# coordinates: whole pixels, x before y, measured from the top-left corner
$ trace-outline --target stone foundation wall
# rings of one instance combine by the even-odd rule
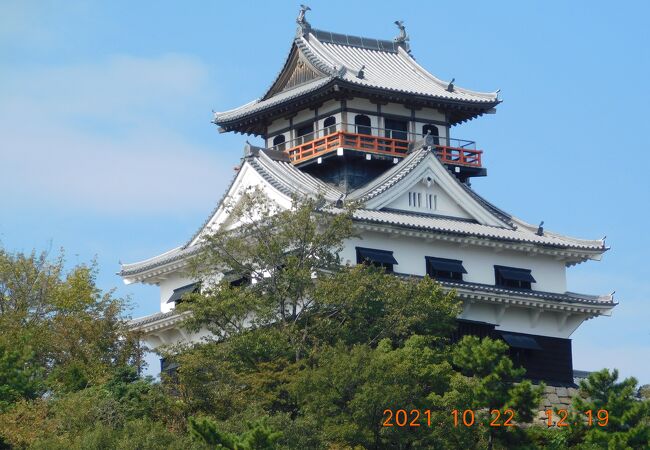
[[[573,387],[546,386],[544,394],[541,401],[537,417],[534,423],[546,425],[547,420],[546,410],[566,409],[569,410],[571,406],[573,398],[578,395],[578,389]],[[554,420],[558,420],[557,416]]]

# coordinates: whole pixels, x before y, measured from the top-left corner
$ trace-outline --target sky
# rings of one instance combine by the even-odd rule
[[[134,262],[154,256],[185,242],[200,226],[223,193],[242,154],[247,136],[217,133],[211,113],[236,107],[263,95],[280,69],[294,36],[298,2],[141,1],[2,1],[0,9],[0,244],[8,251],[48,250],[54,253],[64,247],[69,266],[97,258],[99,287],[131,299],[134,318],[159,311],[158,289],[154,286],[124,285],[118,276],[119,262]],[[570,291],[593,294],[615,293],[618,304],[611,316],[586,321],[573,336],[574,369],[618,368],[622,374],[650,384],[650,271],[646,262],[650,249],[648,236],[650,183],[647,173],[650,90],[650,2],[573,1],[505,2],[461,1],[367,1],[311,0],[308,18],[314,28],[389,40],[398,34],[393,20],[404,19],[416,61],[443,80],[456,79],[455,85],[481,91],[501,90],[498,112],[452,128],[452,137],[476,140],[489,175],[472,183],[478,192],[503,209],[533,224],[544,220],[546,229],[595,240],[606,235],[610,250],[600,262],[589,262],[567,269]]]

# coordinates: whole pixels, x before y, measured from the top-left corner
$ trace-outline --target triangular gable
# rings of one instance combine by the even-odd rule
[[[435,214],[463,219],[473,219],[473,217],[446,192],[439,184],[434,182],[431,174],[422,179],[414,185],[409,187],[407,192],[405,192],[385,206],[385,208],[409,212]]]
[[[311,64],[294,43],[283,68],[272,85],[264,96],[263,100],[267,99],[279,93],[312,80],[323,78],[329,76],[323,73]]]
[[[452,174],[448,170],[430,150],[418,150],[428,152],[418,163],[409,168],[408,172],[402,173],[400,179],[375,196],[365,201],[365,207],[369,209],[395,209],[418,213],[428,213],[473,220],[481,224],[486,225],[511,228],[508,224],[496,216],[471,196],[456,177]],[[395,172],[399,172],[399,167],[394,167]],[[411,195],[409,203],[409,192]]]
[[[236,205],[241,198],[242,194],[248,189],[254,187],[258,188],[273,201],[283,208],[289,208],[291,205],[291,198],[277,189],[256,171],[254,167],[247,161],[245,161],[232,183],[226,194],[221,200],[216,208],[201,228],[187,245],[189,247],[196,245],[205,234],[213,231],[221,227],[234,228],[238,225],[231,221],[229,215],[230,206]]]

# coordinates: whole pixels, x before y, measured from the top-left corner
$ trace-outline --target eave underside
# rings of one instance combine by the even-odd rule
[[[234,132],[265,137],[268,124],[277,119],[290,116],[304,109],[317,107],[327,100],[333,99],[338,101],[357,97],[366,98],[372,101],[401,103],[410,108],[419,109],[425,107],[443,110],[448,113],[450,125],[455,125],[481,116],[498,105],[499,101],[486,103],[466,102],[435,98],[367,87],[353,85],[340,80],[335,80],[315,90],[280,103],[248,113],[243,113],[234,119],[221,119],[217,116],[213,122],[219,126],[219,132]]]

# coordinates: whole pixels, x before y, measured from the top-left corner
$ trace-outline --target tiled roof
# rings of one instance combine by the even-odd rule
[[[342,78],[351,83],[366,86],[448,100],[475,103],[495,103],[497,99],[496,93],[483,93],[454,87],[452,91],[447,90],[449,83],[436,78],[418,64],[409,53],[401,47],[397,47],[397,51],[373,50],[368,48],[329,42],[321,42],[312,35],[306,44],[336,67],[343,67],[347,69]],[[363,65],[363,78],[356,76]]]
[[[431,150],[424,146],[421,141],[414,144],[415,150],[410,153],[406,158],[383,174],[348,195],[347,199],[366,202],[382,194],[402,180],[417,167],[428,156],[432,154]],[[505,224],[509,225],[514,228],[512,220],[512,216],[493,205],[478,194],[465,184],[459,181],[455,175],[454,176],[448,168],[446,169],[451,175],[450,179],[459,186],[484,208]]]
[[[391,210],[377,210],[359,209],[354,214],[354,219],[364,222],[411,228],[421,230],[448,233],[492,239],[535,244],[560,248],[568,248],[580,250],[592,250],[605,251],[604,243],[599,240],[583,240],[560,235],[545,231],[544,235],[540,236],[526,228],[511,229],[479,224],[472,221],[426,214],[420,214]]]
[[[462,282],[440,281],[443,286],[460,290],[473,291],[506,295],[510,297],[522,297],[556,301],[566,303],[575,303],[592,305],[597,306],[612,306],[616,305],[611,295],[594,295],[574,293],[573,292],[557,293],[541,291],[518,289],[509,289],[480,283]]]
[[[146,316],[136,318],[128,322],[128,326],[131,328],[135,328],[164,319],[169,318],[175,315],[177,313],[173,310],[166,312],[160,312],[156,313]]]
[[[279,161],[271,158],[262,150],[256,158],[248,158],[247,162],[253,166],[257,172],[271,184],[279,190],[287,195],[300,194],[312,196],[322,194],[327,201],[334,202],[339,199],[343,195],[342,191],[331,185],[325,183],[319,179],[312,176],[295,167],[292,163],[285,161]]]
[[[558,249],[603,252],[607,249],[602,240],[584,240],[558,234],[545,230],[542,236],[536,234],[536,228],[500,210],[451,175],[453,179],[487,210],[504,221],[509,227],[483,225],[470,220],[449,217],[392,210],[358,209],[353,216],[356,221],[440,233],[449,233],[457,235],[544,246]],[[286,195],[315,195],[322,194],[328,202],[333,203],[342,198],[344,192],[300,170],[287,161],[269,156],[265,150],[254,148],[243,161],[248,164],[270,184]],[[350,193],[344,200],[365,202],[384,192],[396,184],[418,166],[432,152],[425,148],[419,148],[382,175],[364,186]],[[226,197],[227,192],[201,227],[187,243],[158,256],[136,263],[122,265],[119,275],[126,277],[181,260],[198,252],[200,246],[191,244],[210,221]]]
[[[612,308],[617,305],[612,295],[593,295],[568,292],[561,293],[521,289],[510,289],[488,284],[460,281],[453,281],[435,280],[447,289],[455,289],[459,296],[463,297],[469,293],[492,294],[509,298],[536,299],[548,301],[559,302],[567,304],[591,306],[595,307]],[[401,278],[421,278],[423,276],[400,273],[394,273]]]
[[[133,275],[158,267],[181,260],[198,252],[199,248],[197,245],[189,248],[181,247],[177,247],[162,254],[139,262],[127,264],[122,264],[120,272],[118,274],[123,277],[127,277]]]
[[[557,293],[541,291],[517,289],[508,289],[480,283],[443,281],[438,281],[444,288],[451,289],[455,289],[461,298],[468,292],[487,294],[493,294],[499,296],[505,296],[509,298],[518,298],[558,302],[575,306],[582,306],[609,309],[613,308],[617,304],[611,295],[596,295],[580,294],[571,292]],[[177,318],[176,322],[188,313],[178,313],[174,310],[164,313],[160,312],[131,320],[128,324],[130,328],[135,329],[167,319]],[[402,278],[420,278],[422,277],[406,274],[396,273],[396,275]]]
[[[298,169],[289,162],[272,158],[265,149],[259,149],[255,149],[242,161],[248,164],[269,183],[285,195],[293,195],[297,194],[314,196],[322,194],[328,202],[335,202],[342,196],[343,192]],[[122,265],[119,275],[125,277],[133,275],[180,260],[198,253],[200,246],[191,244],[210,221],[225,199],[230,186],[205,221],[193,236],[182,246],[173,249],[165,253],[140,262]],[[236,175],[230,185],[231,187],[236,177]]]
[[[218,112],[214,114],[214,122],[217,123],[236,120],[251,114],[264,110],[291,100],[294,101],[300,97],[308,95],[320,88],[326,85],[334,79],[333,77],[326,77],[313,80],[295,87],[289,90],[281,92],[276,95],[265,100],[255,100],[233,110],[222,112]]]
[[[365,185],[350,193],[346,199],[365,202],[381,194],[396,184],[400,181],[422,162],[429,152],[426,148],[422,147],[410,153],[406,158],[405,158],[393,167]]]
[[[262,98],[228,111],[215,113],[214,119],[215,123],[228,123],[311,93],[333,81],[338,81],[361,87],[384,90],[390,92],[427,97],[445,102],[467,104],[488,109],[499,103],[496,93],[483,93],[454,86],[450,88],[450,83],[440,80],[421,67],[403,47],[392,42],[366,38],[334,34],[320,30],[313,30],[309,35],[296,37],[292,48],[299,52],[321,73],[321,77],[290,88],[272,95],[268,92]],[[359,75],[363,68],[363,76]]]

